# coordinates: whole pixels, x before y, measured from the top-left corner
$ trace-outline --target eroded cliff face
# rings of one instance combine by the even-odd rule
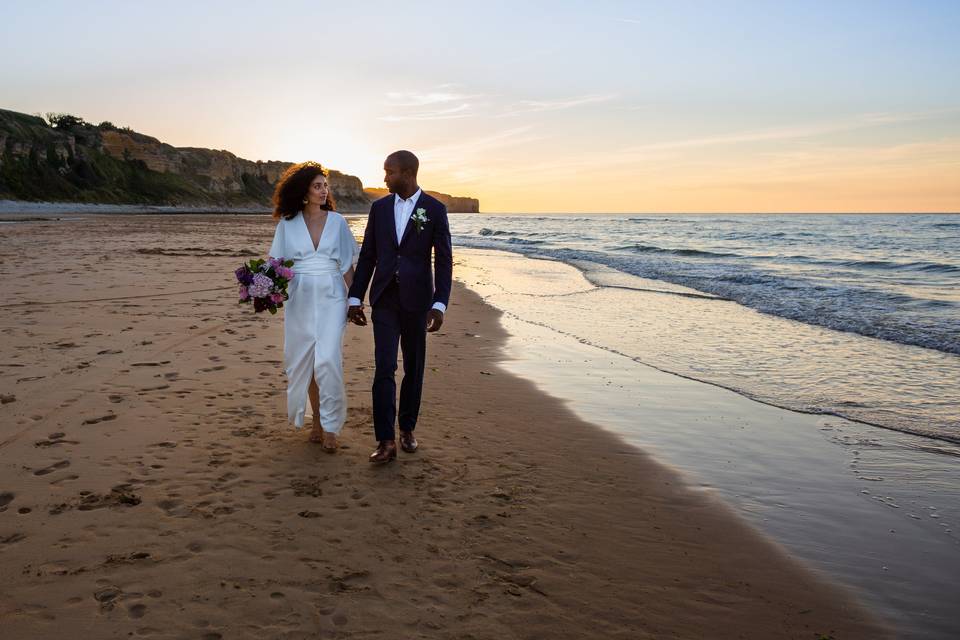
[[[474,198],[453,196],[438,192],[428,190],[425,192],[443,202],[447,206],[448,212],[455,213],[479,213],[479,200]],[[375,200],[384,197],[389,193],[387,189],[379,188],[368,188],[364,190],[369,198]]]
[[[54,128],[38,117],[0,109],[0,198],[36,200],[227,207],[269,207],[274,185],[291,163],[278,161],[250,161],[223,150],[173,147],[152,137],[105,123],[98,126],[80,121]],[[359,178],[331,170],[329,180],[339,210],[345,212],[366,212],[371,201]],[[473,199],[434,194],[448,199],[451,212],[463,206],[478,212],[478,202]]]

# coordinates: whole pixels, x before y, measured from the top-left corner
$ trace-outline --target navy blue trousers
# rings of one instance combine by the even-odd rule
[[[395,439],[395,424],[399,423],[400,429],[410,431],[415,430],[421,401],[426,351],[426,321],[428,310],[410,312],[400,305],[398,285],[392,283],[373,306],[372,316],[375,347],[375,372],[372,392],[375,436],[378,441]],[[397,411],[395,374],[397,369],[398,347],[402,350],[403,362],[403,376],[400,389],[399,412]]]

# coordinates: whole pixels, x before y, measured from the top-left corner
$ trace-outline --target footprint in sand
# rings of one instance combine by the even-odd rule
[[[132,618],[141,618],[146,614],[147,606],[143,604],[134,604],[128,608],[128,615]]]
[[[60,469],[70,466],[70,460],[62,460],[51,465],[47,467],[34,471],[34,475],[39,476],[46,475]]]
[[[114,606],[114,602],[118,597],[122,595],[122,591],[117,587],[113,586],[109,586],[96,591],[93,595],[95,600],[100,603],[100,609],[101,613],[112,610]]]
[[[117,418],[117,414],[108,414],[103,416],[92,418],[85,419],[82,423],[82,425],[90,425],[97,424],[101,422],[109,421],[113,420]]]
[[[185,510],[181,509],[182,501],[177,499],[166,499],[158,501],[157,505],[169,516],[175,516],[179,517],[185,515]]]
[[[65,433],[60,432],[56,433],[50,434],[46,440],[39,440],[34,443],[34,446],[39,447],[49,447],[64,444],[78,444],[78,441],[68,440],[64,440]]]
[[[21,533],[16,533],[6,536],[0,535],[0,545],[14,544],[15,543],[25,539],[27,537]]]
[[[5,510],[8,504],[14,500],[14,494],[9,492],[0,492],[0,511]]]
[[[170,388],[170,385],[157,385],[159,386],[146,387],[138,389],[140,393],[152,391],[163,390]]]

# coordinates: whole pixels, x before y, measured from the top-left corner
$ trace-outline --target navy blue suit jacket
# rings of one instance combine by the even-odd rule
[[[363,299],[372,278],[370,289],[370,304],[375,305],[394,277],[398,279],[401,306],[406,310],[426,313],[436,301],[448,306],[452,280],[452,250],[446,205],[422,190],[413,210],[424,209],[427,220],[419,233],[411,216],[400,242],[397,242],[394,210],[395,196],[391,194],[374,202],[371,207],[349,297]],[[431,253],[434,264],[431,273]]]

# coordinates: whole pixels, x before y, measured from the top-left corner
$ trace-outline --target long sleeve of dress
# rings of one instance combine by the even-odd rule
[[[345,218],[340,218],[339,233],[337,241],[337,259],[340,271],[343,275],[353,267],[354,260],[358,252],[358,248],[357,243],[353,235]]]
[[[289,259],[289,256],[284,255],[285,250],[284,243],[284,228],[283,219],[277,223],[274,236],[268,255],[275,258],[284,258]]]

